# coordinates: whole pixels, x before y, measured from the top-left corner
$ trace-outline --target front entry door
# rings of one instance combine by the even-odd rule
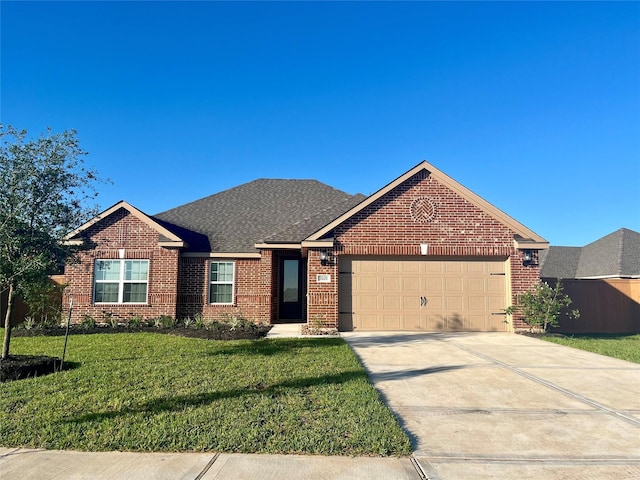
[[[279,318],[283,320],[302,320],[303,284],[303,263],[300,257],[282,257],[280,263]]]

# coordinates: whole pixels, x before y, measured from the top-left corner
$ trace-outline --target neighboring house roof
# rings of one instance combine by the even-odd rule
[[[362,194],[351,195],[314,180],[259,179],[154,215],[153,219],[178,235],[185,238],[189,244],[187,251],[196,252],[241,253],[258,252],[254,244],[262,242],[300,243],[303,239],[365,198]]]
[[[161,245],[173,247],[185,247],[186,243],[184,239],[141,211],[124,201],[119,201],[89,221],[79,227],[65,236],[65,241],[70,244],[75,244],[83,242],[82,232],[107,217],[121,209],[124,209],[154,230],[158,232],[158,240]]]
[[[350,209],[334,220],[307,237],[308,241],[318,240],[342,223],[350,218],[421,171],[426,170],[436,181],[452,190],[480,209],[500,222],[514,232],[514,241],[518,248],[543,249],[548,248],[548,242],[543,238],[471,191],[427,162],[423,161],[410,170]]]
[[[583,247],[551,247],[547,253],[541,255],[541,278],[574,278],[578,279],[595,278],[617,278],[640,277],[640,233],[626,228],[622,228]]]

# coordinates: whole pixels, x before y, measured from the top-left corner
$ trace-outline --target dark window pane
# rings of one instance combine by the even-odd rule
[[[143,283],[137,284],[123,284],[123,303],[146,303],[147,288],[147,284]]]
[[[118,283],[95,283],[95,303],[118,303]]]

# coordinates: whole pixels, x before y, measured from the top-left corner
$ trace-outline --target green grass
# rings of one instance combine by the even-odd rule
[[[342,339],[266,339],[255,341],[212,341],[149,333],[70,336],[66,360],[78,364],[76,368],[60,373],[0,384],[0,445],[7,447],[24,447],[94,451],[124,450],[131,451],[203,451],[318,454],[331,455],[404,455],[412,453],[409,440],[370,382],[356,357]],[[61,356],[64,338],[60,337],[12,338],[12,354]]]
[[[633,362],[640,363],[640,334],[634,335],[606,336],[576,336],[563,338],[559,337],[540,337],[547,341],[567,346],[600,354]]]

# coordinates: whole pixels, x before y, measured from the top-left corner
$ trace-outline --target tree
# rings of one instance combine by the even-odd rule
[[[523,317],[524,321],[532,327],[541,328],[543,332],[546,332],[549,326],[555,327],[558,326],[558,319],[561,314],[572,302],[569,296],[564,293],[561,280],[558,280],[553,288],[545,282],[539,283],[531,290],[524,293],[519,296],[517,305],[510,306],[505,311],[509,315],[519,312]],[[580,314],[578,310],[576,309],[568,312],[569,317],[574,318],[579,318]]]
[[[49,129],[37,139],[28,139],[26,130],[17,130],[10,126],[0,126],[0,288],[8,293],[8,304],[4,321],[5,331],[2,352],[2,360],[8,358],[12,326],[12,313],[15,296],[21,293],[27,294],[46,282],[47,276],[88,246],[82,245],[68,245],[63,242],[64,235],[96,215],[98,210],[94,202],[97,195],[95,184],[100,181],[93,169],[86,168],[83,157],[88,153],[80,148],[76,132],[72,130],[54,134]]]

